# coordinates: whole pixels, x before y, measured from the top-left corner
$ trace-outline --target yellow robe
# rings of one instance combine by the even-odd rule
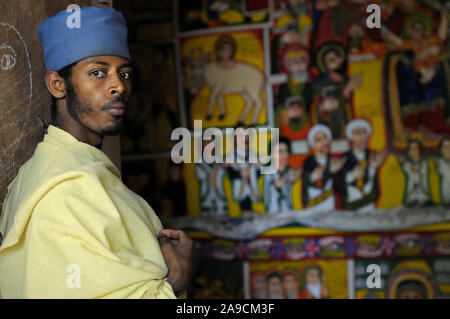
[[[146,201],[127,188],[120,179],[120,173],[103,152],[90,145],[80,142],[68,133],[51,125],[43,141],[39,143],[33,156],[21,167],[17,176],[9,186],[2,213],[0,231],[4,237],[0,250],[0,292],[3,298],[175,298],[172,288],[165,279],[168,271],[156,236],[162,228],[160,221]]]

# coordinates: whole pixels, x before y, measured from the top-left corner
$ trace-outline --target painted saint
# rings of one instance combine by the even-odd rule
[[[292,186],[300,177],[300,171],[297,169],[293,169],[289,166],[290,148],[290,142],[285,138],[281,137],[276,145],[274,145],[273,152],[274,161],[277,166],[277,172],[273,174],[268,174],[264,175],[264,201],[266,209],[266,213],[271,214],[290,211],[293,209],[292,198]]]
[[[386,154],[373,152],[368,149],[368,143],[372,133],[372,126],[366,119],[354,119],[346,126],[346,135],[351,144],[351,150],[344,155],[346,159],[345,163],[341,171],[338,184],[339,192],[341,198],[342,208],[348,210],[356,210],[360,212],[369,212],[375,208],[380,192],[378,177],[378,169],[384,161]]]
[[[335,208],[334,185],[335,174],[341,169],[344,164],[345,159],[332,158],[330,155],[330,146],[332,139],[331,131],[325,124],[317,124],[311,128],[308,134],[308,142],[314,153],[308,157],[304,162],[302,178],[302,197],[303,207],[314,207],[319,210],[326,211],[330,211]]]

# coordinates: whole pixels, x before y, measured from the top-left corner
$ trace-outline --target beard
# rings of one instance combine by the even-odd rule
[[[307,288],[310,293],[317,299],[320,299],[321,297],[321,292],[322,288],[321,283],[317,283],[313,284],[307,284]]]
[[[93,109],[91,105],[78,96],[70,80],[66,81],[67,89],[66,101],[67,103],[67,108],[70,116],[81,125],[86,128],[102,136],[116,136],[120,134],[121,129],[122,119],[115,124],[107,126],[103,128],[99,131],[95,131],[84,124],[81,119],[93,113]],[[119,98],[107,103],[100,108],[103,110],[108,108],[110,104],[124,101],[120,96]]]

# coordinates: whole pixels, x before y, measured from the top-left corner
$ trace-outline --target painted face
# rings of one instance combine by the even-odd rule
[[[337,70],[342,67],[343,62],[344,62],[342,57],[338,55],[336,51],[330,51],[325,55],[324,60],[324,62],[326,67],[328,71],[332,72]]]
[[[231,59],[233,50],[232,51],[232,46],[229,44],[225,44],[220,48],[219,53],[219,59],[222,60],[227,60]]]
[[[273,277],[269,279],[268,284],[268,292],[269,298],[274,299],[279,299],[283,298],[283,288],[281,279],[278,277]]]
[[[410,37],[411,37],[411,40],[415,41],[419,41],[423,40],[425,31],[424,25],[422,23],[418,22],[417,22],[412,25]]]
[[[320,279],[319,272],[317,269],[309,269],[306,275],[306,280],[307,284],[311,285],[314,284],[320,283]]]
[[[398,299],[424,299],[424,297],[420,291],[412,290],[407,290],[403,291],[399,294]]]
[[[450,160],[450,140],[445,140],[442,144],[440,149],[442,157],[447,160]]]
[[[325,133],[323,132],[319,132],[314,135],[313,141],[314,145],[314,150],[317,155],[324,156],[328,154],[329,150],[330,144]]]
[[[287,64],[289,69],[289,71],[293,73],[306,71],[308,67],[308,65],[306,57],[296,57],[294,58],[290,58],[287,60]]]
[[[302,117],[304,113],[303,104],[302,104],[298,102],[294,102],[296,103],[291,103],[291,104],[288,109],[288,115],[290,119],[298,119]]]
[[[362,151],[366,149],[367,148],[368,136],[367,132],[365,128],[355,128],[352,132],[352,138],[353,146],[357,149]]]
[[[299,284],[298,280],[294,274],[286,274],[283,279],[283,283],[286,296],[290,299],[296,299],[298,294],[299,288]]]
[[[284,143],[278,143],[274,148],[274,153],[275,161],[279,160],[278,161],[279,165],[279,169],[282,171],[286,168],[289,162],[289,155],[288,146]]]
[[[252,282],[253,294],[255,298],[265,298],[266,286],[265,278],[263,274],[252,275]]]
[[[123,119],[132,87],[131,82],[132,70],[129,60],[120,57],[110,56],[102,56],[85,59],[79,62],[73,67],[71,81],[72,85],[68,85],[67,99],[68,109],[72,118],[88,129],[102,135],[113,135],[118,133]]]
[[[408,155],[410,159],[414,162],[416,162],[420,160],[421,154],[420,150],[420,146],[418,143],[414,142],[410,144],[408,150]]]

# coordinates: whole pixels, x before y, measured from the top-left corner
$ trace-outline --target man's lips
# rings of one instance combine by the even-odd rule
[[[117,102],[107,106],[107,107],[104,108],[104,110],[113,116],[123,116],[125,112],[125,103],[121,102]]]

